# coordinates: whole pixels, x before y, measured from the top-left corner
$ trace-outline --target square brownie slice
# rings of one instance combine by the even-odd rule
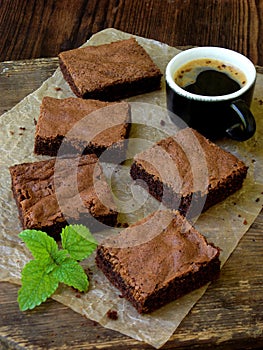
[[[53,236],[61,232],[61,228],[68,224],[77,223],[82,223],[88,226],[92,231],[96,231],[106,225],[115,226],[117,219],[117,213],[112,199],[110,190],[106,182],[97,158],[95,155],[86,155],[79,158],[75,157],[62,159],[58,158],[29,163],[17,164],[9,168],[11,176],[13,193],[18,209],[20,219],[23,229],[37,229],[42,230]]]
[[[124,230],[119,234],[111,237],[97,247],[96,260],[97,265],[113,285],[119,289],[124,297],[136,308],[139,313],[149,313],[174,300],[202,286],[218,277],[220,270],[219,249],[212,244],[207,243],[206,238],[202,235],[178,212],[159,210]]]
[[[150,148],[136,155],[130,171],[131,175],[134,180],[141,179],[147,184],[149,193],[169,208],[177,209],[184,215],[191,217],[198,215],[210,207],[223,200],[241,188],[244,180],[247,174],[248,167],[234,155],[224,150],[204,137],[196,131],[190,128],[185,128],[176,133],[175,135],[162,140],[157,143]]]
[[[64,77],[77,97],[98,99],[106,101],[112,101],[143,93],[152,91],[160,88],[161,79],[162,73],[142,46],[138,44],[135,38],[131,38],[126,40],[122,40],[97,46],[88,46],[59,53],[60,66]]]
[[[96,100],[85,100],[78,98],[71,97],[63,99],[58,99],[50,97],[44,97],[41,104],[39,118],[36,126],[34,150],[36,154],[43,155],[56,156],[60,150],[60,154],[65,153],[77,153],[81,154],[94,153],[99,157],[106,149],[111,148],[107,154],[111,161],[123,157],[125,153],[125,144],[124,140],[128,137],[130,125],[130,105],[126,102],[114,102],[110,103]],[[63,148],[61,148],[63,142]]]

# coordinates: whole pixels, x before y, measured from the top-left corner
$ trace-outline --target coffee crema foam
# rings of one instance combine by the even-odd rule
[[[178,85],[183,89],[192,84],[195,84],[197,80],[199,75],[203,72],[210,70],[219,72],[227,76],[239,84],[239,89],[243,87],[246,83],[246,77],[244,73],[233,65],[228,65],[221,61],[214,59],[204,58],[193,60],[183,65],[175,72],[174,77],[174,82]],[[207,81],[208,85],[211,82]]]

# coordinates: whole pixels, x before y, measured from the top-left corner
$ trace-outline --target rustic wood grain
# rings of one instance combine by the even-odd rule
[[[162,349],[169,349],[251,349],[262,348],[263,342],[263,312],[262,297],[263,269],[262,265],[263,245],[262,235],[263,229],[263,217],[262,212],[248,232],[240,242],[237,248],[222,270],[220,279],[208,288],[207,292],[183,321],[176,332]],[[21,313],[16,302],[18,286],[1,282],[0,287],[0,298],[1,302],[0,309],[0,343],[8,349],[66,349],[77,350],[106,349],[125,350],[129,349],[140,350],[152,349],[150,345],[143,344],[118,333],[107,329],[79,315],[62,305],[50,300],[33,311]]]
[[[261,212],[251,227],[242,239],[234,252],[223,268],[220,279],[211,285],[205,294],[184,320],[163,349],[196,349],[200,350],[211,349],[259,349],[263,347],[263,295],[262,291],[263,281],[263,212]],[[66,307],[54,301],[50,300],[32,311],[20,313],[16,299],[18,287],[9,283],[1,282],[0,287],[0,349],[39,350],[47,349],[52,350],[63,349],[80,350],[103,349],[125,350],[130,349],[137,350],[152,349],[151,346],[136,341],[119,333],[106,329],[74,312]],[[58,63],[56,59],[40,59],[15,62],[3,62],[0,66],[0,112],[10,108],[19,101],[26,94],[36,88],[57,68]],[[263,73],[263,69],[258,67],[258,72]]]
[[[103,29],[111,27],[142,36],[155,39],[166,43],[172,46],[189,45],[216,45],[234,49],[248,56],[255,64],[263,65],[262,45],[263,23],[262,19],[263,9],[263,1],[239,0],[145,0],[59,0],[1,0],[0,5],[0,32],[1,36],[0,55],[0,61],[48,57],[55,57],[61,51],[77,47],[84,43],[93,34]]]
[[[80,46],[93,34],[105,28],[111,27],[142,36],[158,40],[173,46],[186,46],[218,45],[236,50],[246,55],[256,64],[263,66],[263,44],[262,40],[263,28],[263,0],[236,0],[55,0],[0,0],[0,83],[0,115],[11,108],[24,97],[40,86],[42,82],[52,74],[58,65],[57,58],[45,59],[49,57],[56,57],[59,52]],[[162,349],[263,349],[263,212],[261,212],[232,255],[223,268],[220,279],[211,285],[205,294],[183,321],[176,332]],[[23,313],[19,311],[16,299],[18,287],[9,283],[2,283],[0,285],[0,349],[59,350],[66,349],[79,350],[104,349],[125,350],[129,349],[140,350],[153,348],[116,332],[108,330],[74,312],[61,304],[51,300],[32,311]],[[37,60],[26,60],[32,58],[40,58]],[[11,60],[23,60],[15,63]],[[259,72],[263,73],[263,69],[259,68]]]
[[[55,70],[58,66],[58,58],[50,58],[48,59],[23,60],[15,62],[12,61],[0,62],[0,84],[1,88],[0,109],[0,115],[2,114],[14,106],[26,96],[34,91],[41,86],[41,84],[53,74]]]

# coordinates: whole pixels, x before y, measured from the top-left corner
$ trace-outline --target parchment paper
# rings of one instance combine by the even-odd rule
[[[44,82],[42,86],[24,99],[12,109],[0,117],[0,170],[0,195],[1,205],[0,228],[0,280],[19,284],[21,270],[26,262],[31,258],[30,254],[18,237],[21,227],[18,218],[17,208],[10,189],[11,184],[8,167],[14,164],[43,159],[45,158],[33,155],[33,150],[35,126],[34,119],[38,118],[40,104],[43,97],[47,95],[59,98],[74,96],[58,68],[53,76]],[[90,291],[79,298],[72,289],[61,286],[52,298],[106,327],[120,332],[138,340],[143,341],[157,348],[161,347],[170,337],[183,319],[205,291],[207,286],[195,291],[149,315],[139,315],[133,307],[125,300],[119,297],[119,293],[96,267],[93,256],[83,263],[84,267],[92,271]],[[258,215],[262,207],[263,182],[262,177],[263,111],[263,76],[258,74],[256,87],[252,106],[252,110],[256,118],[257,130],[253,138],[245,142],[240,143],[228,140],[221,141],[220,145],[242,159],[249,167],[248,175],[241,190],[223,202],[215,206],[200,216],[194,226],[211,241],[222,249],[221,256],[222,267],[235,248],[239,241]],[[163,72],[169,60],[180,51],[162,43],[140,37],[136,37],[139,43],[143,46]],[[132,35],[113,29],[107,29],[94,35],[86,44],[91,45],[96,45],[130,37]],[[165,93],[163,80],[162,90],[130,98],[130,102],[145,102],[165,108]],[[127,180],[127,174],[125,170],[115,171],[115,180],[120,185],[119,191],[125,198],[131,185]],[[133,221],[138,217],[147,213],[146,205],[142,210],[134,211],[129,220]],[[118,320],[112,320],[107,317],[108,310],[116,310],[118,314]],[[152,198],[148,198],[146,202],[154,207],[155,203]],[[108,232],[97,235],[98,240]],[[143,191],[137,191],[140,196],[144,196]]]

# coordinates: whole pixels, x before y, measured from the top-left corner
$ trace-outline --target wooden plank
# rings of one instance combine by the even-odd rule
[[[263,299],[262,295],[263,275],[263,212],[261,212],[223,268],[220,279],[211,285],[205,294],[183,321],[175,333],[162,349],[216,349],[224,349],[259,348],[263,346]],[[4,349],[48,349],[52,350],[59,349],[85,350],[94,349],[115,349],[119,350],[134,349],[152,349],[151,346],[138,342],[117,332],[106,329],[74,312],[66,307],[54,301],[50,300],[35,310],[23,313],[19,311],[16,299],[18,286],[2,282],[0,286],[0,347]],[[38,60],[15,62],[4,62],[0,64],[0,112],[10,108],[15,104],[26,94],[32,91],[40,85],[43,80],[50,76],[57,66],[57,59],[43,59]]]
[[[45,57],[55,57],[60,51],[75,48],[84,43],[90,36],[103,29],[113,27],[120,30],[164,42],[172,46],[185,45],[213,45],[222,46],[236,50],[248,56],[255,64],[263,65],[263,57],[261,53],[262,39],[260,35],[263,31],[262,13],[263,1],[239,0],[186,0],[182,1],[168,0],[134,0],[130,1],[102,0],[59,0],[40,1],[32,0],[12,0],[12,6],[8,0],[2,0],[0,8],[0,30],[1,34],[0,61]]]
[[[208,288],[207,292],[181,324],[175,334],[162,349],[204,349],[209,348],[224,349],[259,348],[263,343],[263,318],[262,295],[263,271],[262,264],[263,244],[262,240],[263,224],[263,215],[261,214],[244,237],[231,257],[222,270],[220,279]],[[151,347],[124,336],[116,332],[108,330],[93,322],[79,315],[62,305],[51,300],[32,311],[20,313],[16,300],[18,287],[8,283],[0,283],[1,317],[0,326],[1,341],[8,349],[12,349],[12,343],[18,344],[23,349],[48,349],[69,348],[73,350],[78,349],[105,349],[109,348],[116,349],[151,349]]]
[[[58,66],[58,58],[50,58],[48,59],[22,60],[14,62],[12,61],[0,62],[0,87],[1,91],[0,108],[0,115],[14,106],[26,96],[31,93],[39,87],[46,79],[50,77]]]

